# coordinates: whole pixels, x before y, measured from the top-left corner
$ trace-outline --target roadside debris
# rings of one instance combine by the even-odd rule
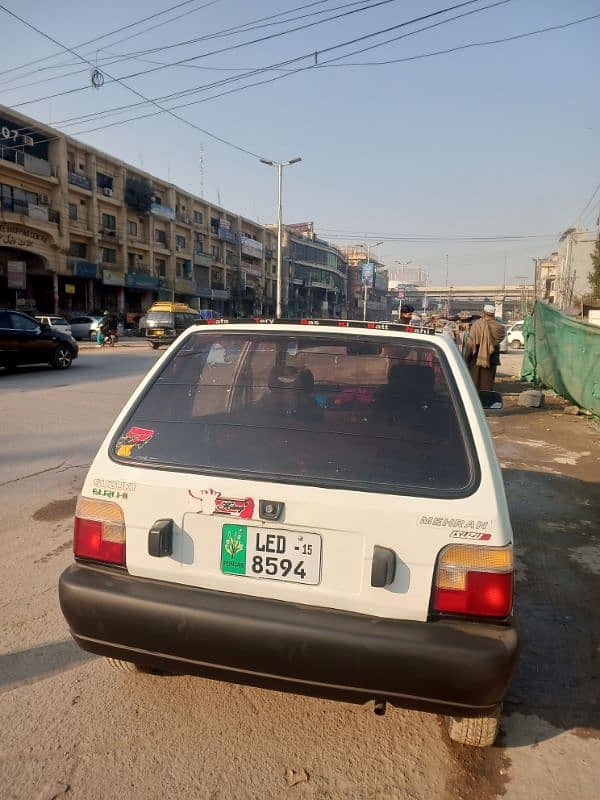
[[[520,406],[534,408],[538,408],[542,406],[544,402],[544,394],[542,391],[533,389],[528,389],[520,393],[518,402]]]

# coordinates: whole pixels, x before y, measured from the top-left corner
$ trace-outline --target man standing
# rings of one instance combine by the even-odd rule
[[[400,311],[399,320],[399,324],[411,325],[411,321],[415,310],[413,306],[409,304],[402,304]]]
[[[471,327],[465,349],[465,356],[473,380],[478,390],[493,390],[497,367],[500,363],[500,345],[505,335],[505,327],[495,319],[495,307],[490,304],[486,304],[483,309],[483,317],[475,322]]]

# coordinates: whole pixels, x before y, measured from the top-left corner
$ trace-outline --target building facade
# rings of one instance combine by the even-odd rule
[[[366,287],[367,294],[366,303],[366,318],[370,320],[380,320],[387,319],[390,315],[388,296],[388,285],[389,277],[387,268],[370,254],[367,245],[363,244],[340,247],[348,263],[348,316],[352,319],[363,319],[365,307],[365,289],[362,278],[362,265],[367,262],[367,255],[373,266],[373,278],[371,286]]]
[[[576,310],[584,299],[590,294],[589,274],[593,268],[591,258],[600,231],[599,227],[593,230],[578,228],[569,228],[560,236],[557,250],[547,257],[534,259],[535,265],[535,286],[536,298],[552,304],[565,311]]]
[[[196,308],[211,308],[226,315],[271,313],[274,307],[276,240],[271,230],[217,206],[37,122],[0,106],[0,305],[52,313],[89,312],[107,309],[135,318],[158,299],[186,302]]]
[[[284,226],[282,241],[282,303],[285,316],[296,317],[304,316],[334,318],[346,316],[347,304],[347,295],[348,265],[342,252],[335,246],[315,236],[313,222]],[[277,226],[270,226],[274,241],[275,250],[277,245]]]

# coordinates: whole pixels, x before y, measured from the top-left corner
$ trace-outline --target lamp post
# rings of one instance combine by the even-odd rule
[[[366,319],[367,313],[367,304],[368,288],[363,276],[364,287],[363,304],[363,321],[367,320]],[[372,245],[370,244],[367,245],[367,264],[370,264],[370,251],[371,247],[377,247],[385,242],[382,240]],[[366,246],[360,245],[364,248]],[[373,280],[374,278],[374,271],[373,273]]]
[[[276,294],[276,319],[281,318],[282,312],[282,179],[283,167],[292,165],[301,161],[302,157],[297,157],[285,162],[281,162],[264,159],[260,159],[260,162],[268,166],[277,167],[278,173],[278,208],[277,223],[278,227],[277,240],[277,271]]]

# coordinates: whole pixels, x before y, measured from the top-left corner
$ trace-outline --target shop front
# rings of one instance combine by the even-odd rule
[[[91,312],[101,304],[101,283],[99,279],[98,265],[94,262],[85,261],[76,259],[69,259],[69,266],[74,274],[66,276],[60,275],[58,283],[60,313]]]
[[[57,273],[58,269],[59,251],[56,241],[50,233],[17,223],[0,222],[0,305],[26,310],[30,312],[57,313],[59,303]]]
[[[131,313],[144,313],[158,297],[160,282],[159,278],[154,276],[143,273],[125,273],[125,311]]]

